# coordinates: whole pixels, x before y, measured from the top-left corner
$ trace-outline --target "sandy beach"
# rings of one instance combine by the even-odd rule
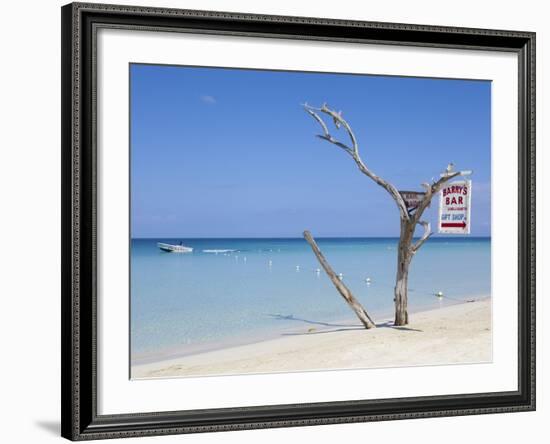
[[[389,321],[379,323],[378,328],[369,330],[356,326],[321,329],[304,326],[275,339],[146,364],[132,366],[132,378],[143,378],[216,375],[355,368],[365,368],[488,362],[492,360],[491,331],[491,299],[483,299],[472,302],[412,314],[410,325],[403,327],[393,327]]]

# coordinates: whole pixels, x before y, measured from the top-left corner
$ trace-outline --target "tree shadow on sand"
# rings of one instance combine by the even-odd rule
[[[378,323],[376,324],[378,328],[390,328],[396,330],[408,331],[419,332],[423,332],[423,330],[405,326],[395,326],[393,322],[394,321],[387,321],[383,323]]]
[[[288,320],[306,323],[309,324],[320,325],[328,327],[360,327],[359,323],[356,325],[350,324],[337,324],[319,321],[312,320],[296,317],[292,314],[288,315],[274,314],[267,314],[267,316],[277,320]]]
[[[334,328],[303,332],[286,333],[282,333],[283,336],[293,336],[319,334],[332,333],[337,332],[359,330],[366,330],[365,327],[359,324],[341,324],[331,323],[306,319],[294,316],[295,315],[268,314],[269,317],[277,320],[294,321],[326,327],[340,327],[338,328]],[[394,326],[393,321],[388,321],[376,324],[377,328],[389,328],[397,330],[416,332],[423,332],[423,330],[413,328],[404,326]]]

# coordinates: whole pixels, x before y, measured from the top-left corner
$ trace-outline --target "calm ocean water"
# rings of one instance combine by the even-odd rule
[[[287,329],[317,327],[347,319],[353,320],[354,316],[323,271],[315,271],[320,267],[308,244],[302,239],[133,239],[131,245],[131,350],[134,359],[166,353],[188,353],[210,347],[221,342],[262,339]],[[491,286],[491,238],[431,238],[418,252],[411,265],[409,281],[409,302],[411,310],[437,307],[441,304],[433,294],[441,290],[448,298],[444,302],[451,303],[470,297],[489,296]],[[379,238],[327,239],[317,239],[320,247],[336,272],[343,274],[343,280],[373,316],[390,316],[393,311],[393,289],[395,276],[397,238]],[[156,242],[180,242],[195,249],[191,254],[174,254],[161,252],[157,247]],[[364,281],[368,276],[371,280],[370,285]]]

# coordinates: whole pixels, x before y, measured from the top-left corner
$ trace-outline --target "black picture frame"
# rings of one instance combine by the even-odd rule
[[[280,427],[524,411],[535,410],[535,33],[525,32],[295,17],[244,14],[95,4],[74,3],[62,7],[62,89],[62,340],[62,436],[72,440],[112,438],[258,428]],[[519,66],[519,131],[518,148],[519,170],[519,228],[517,240],[519,246],[518,289],[518,391],[440,396],[231,408],[110,415],[97,415],[96,344],[96,178],[97,174],[95,124],[96,120],[95,61],[96,31],[99,27],[221,34],[347,42],[513,52],[517,55]]]

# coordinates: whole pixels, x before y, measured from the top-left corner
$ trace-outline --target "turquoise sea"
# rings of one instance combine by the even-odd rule
[[[353,314],[320,267],[311,249],[304,239],[133,239],[131,243],[131,292],[130,296],[132,361],[137,362],[172,355],[180,355],[215,348],[228,343],[252,342],[275,336],[291,329],[324,328],[346,320],[354,322]],[[426,242],[411,263],[409,282],[409,303],[411,311],[437,307],[471,298],[489,296],[491,289],[491,238],[453,238],[435,237]],[[397,238],[319,238],[317,243],[337,273],[342,273],[344,281],[369,312],[378,320],[392,315]],[[164,253],[157,248],[157,242],[180,243],[195,248],[191,254]],[[434,294],[440,291],[446,295],[441,302]]]

